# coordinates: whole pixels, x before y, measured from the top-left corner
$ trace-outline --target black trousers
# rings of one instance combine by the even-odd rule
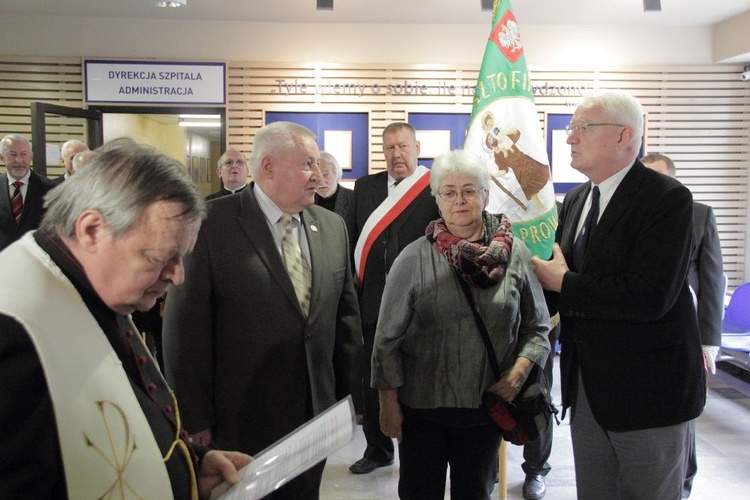
[[[444,500],[447,465],[450,465],[450,484],[451,498],[463,500],[489,500],[492,492],[497,468],[496,463],[500,442],[499,428],[494,423],[472,427],[453,427],[440,424],[405,413],[402,430],[403,440],[399,447],[400,475],[398,491],[401,500]]]
[[[691,420],[689,423],[689,434],[690,444],[688,460],[685,479],[683,484],[682,493],[683,498],[687,498],[691,495],[693,481],[698,469],[697,462],[695,435],[695,420]]]
[[[383,463],[388,462],[394,458],[394,444],[391,438],[382,433],[379,422],[380,411],[378,391],[370,387],[371,379],[371,364],[376,324],[363,324],[364,353],[363,374],[364,411],[363,418],[363,430],[367,443],[367,447],[364,453],[364,457]]]

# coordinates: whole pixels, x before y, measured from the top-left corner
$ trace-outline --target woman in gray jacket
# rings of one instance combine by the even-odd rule
[[[399,495],[402,499],[444,499],[446,468],[450,465],[451,498],[489,500],[494,484],[496,458],[501,437],[499,429],[480,407],[483,393],[487,390],[508,401],[515,399],[534,362],[542,367],[551,348],[547,339],[549,319],[543,293],[530,264],[530,252],[519,238],[514,237],[508,217],[486,213],[490,177],[479,157],[467,151],[457,150],[437,157],[432,168],[430,184],[442,218],[431,222],[424,236],[406,247],[395,261],[388,276],[382,302],[372,358],[372,386],[380,391],[381,427],[385,434],[398,439],[400,466]],[[481,335],[459,279],[468,283],[478,311],[488,330],[503,376],[494,381]]]

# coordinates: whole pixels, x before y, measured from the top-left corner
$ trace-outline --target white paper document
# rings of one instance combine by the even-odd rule
[[[212,491],[211,500],[255,500],[267,495],[347,444],[352,440],[356,425],[352,400],[349,396],[343,400],[256,455],[253,461],[239,471],[240,479],[238,483],[230,487],[228,483],[222,483]]]

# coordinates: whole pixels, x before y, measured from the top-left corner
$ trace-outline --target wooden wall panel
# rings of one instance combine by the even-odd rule
[[[730,286],[735,287],[750,277],[745,264],[748,186],[748,168],[750,157],[750,85],[739,80],[740,67],[722,66],[616,67],[571,70],[547,66],[530,66],[530,70],[540,122],[544,128],[545,113],[571,113],[582,92],[592,88],[622,88],[632,93],[642,104],[646,113],[646,151],[663,153],[674,159],[678,168],[678,178],[690,188],[696,200],[711,205],[716,213]],[[376,172],[386,168],[381,151],[383,128],[392,121],[403,120],[412,112],[469,113],[479,68],[451,68],[436,66],[417,68],[406,65],[353,65],[315,68],[273,63],[228,62],[230,139],[251,150],[254,133],[262,124],[262,110],[307,111],[369,111],[371,124],[370,171]],[[331,87],[336,84],[343,88],[366,85],[362,95],[351,92],[332,93]],[[250,119],[238,131],[233,125],[241,117]],[[406,94],[406,84],[411,84],[419,90]],[[446,88],[455,86],[455,95],[448,95]],[[373,85],[380,85],[380,94],[374,92]],[[399,84],[401,93],[395,93]]]
[[[31,137],[30,102],[37,101],[73,107],[83,107],[83,87],[82,62],[80,58],[0,57],[0,138],[12,132]],[[85,121],[53,116],[47,118],[47,142],[60,144],[70,139],[85,140]],[[49,177],[56,177],[64,172],[64,168],[51,166],[46,170]]]
[[[540,123],[545,126],[545,113],[572,113],[581,93],[592,88],[622,88],[628,90],[643,104],[646,115],[645,151],[662,153],[674,158],[678,168],[678,178],[690,188],[696,200],[711,205],[717,216],[727,273],[731,288],[750,278],[746,259],[748,191],[748,167],[750,163],[750,84],[739,80],[740,66],[653,66],[568,69],[542,65],[529,67]],[[444,65],[368,64],[322,65],[238,61],[227,63],[227,144],[250,153],[256,131],[263,125],[265,111],[328,112],[368,112],[370,117],[370,172],[382,171],[385,167],[381,149],[383,128],[392,121],[405,120],[410,112],[470,113],[474,87],[478,76],[478,67],[448,67]],[[0,136],[14,132],[30,135],[29,102],[35,100],[76,107],[83,105],[83,86],[81,58],[0,57]],[[71,138],[83,139],[83,125],[74,121],[51,117],[48,140],[59,142]]]

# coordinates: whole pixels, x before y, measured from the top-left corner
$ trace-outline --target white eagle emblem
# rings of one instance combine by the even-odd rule
[[[520,37],[520,31],[517,23],[513,20],[508,20],[497,34],[499,44],[503,47],[513,52],[522,51],[523,48]]]

